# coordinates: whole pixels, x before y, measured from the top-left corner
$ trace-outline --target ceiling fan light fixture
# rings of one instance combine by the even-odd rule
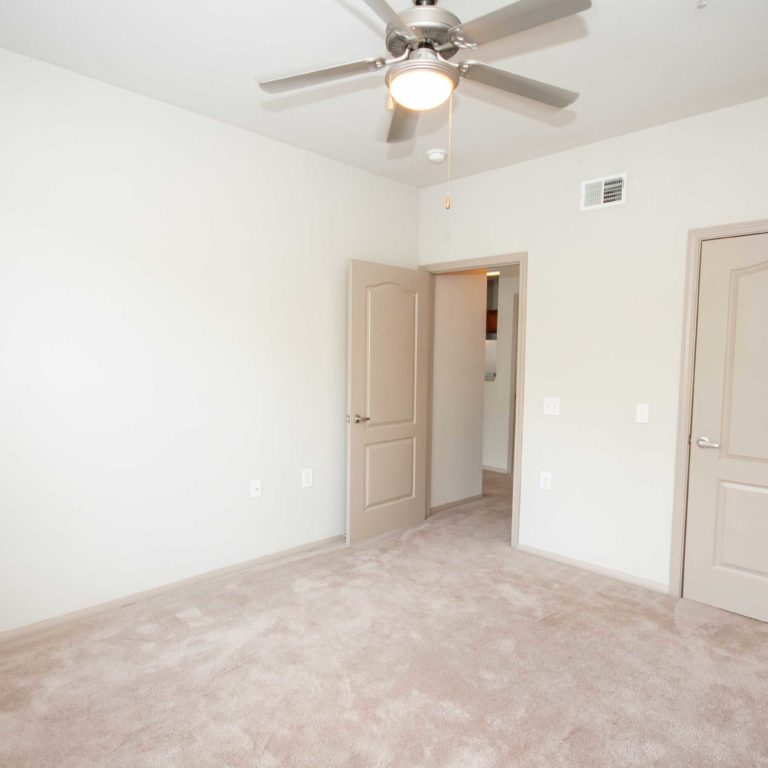
[[[458,84],[459,76],[455,69],[432,54],[434,58],[413,57],[392,67],[387,77],[391,97],[404,108],[415,111],[426,111],[436,108],[447,101]]]
[[[414,7],[397,13],[390,4],[391,0],[354,0],[363,3],[386,24],[384,44],[389,55],[376,56],[259,82],[262,89],[270,93],[278,93],[390,68],[385,80],[389,93],[390,125],[386,140],[389,144],[410,141],[415,137],[420,112],[434,109],[449,100],[462,78],[555,108],[565,108],[577,100],[579,93],[529,78],[473,60],[450,61],[460,52],[568,17],[590,8],[593,0],[512,0],[510,4],[469,21],[462,21],[459,17],[437,5],[438,0],[413,0]],[[689,0],[703,6],[708,0]],[[445,207],[451,207],[449,197]]]
[[[393,78],[390,85],[390,91],[393,99],[405,108],[416,111],[425,111],[433,109],[444,103],[450,96],[454,88],[452,81],[442,73],[428,69],[410,69]]]

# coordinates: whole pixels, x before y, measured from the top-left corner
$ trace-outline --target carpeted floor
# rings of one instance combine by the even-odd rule
[[[0,765],[4,768],[336,767],[545,768],[710,768],[768,767],[768,625],[689,602],[676,600],[509,549],[509,489],[496,477],[485,500],[436,515],[421,527],[374,542],[186,588],[29,637],[0,643]]]

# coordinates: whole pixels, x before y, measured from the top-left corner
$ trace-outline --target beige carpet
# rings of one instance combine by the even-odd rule
[[[361,546],[191,587],[20,640],[0,643],[0,765],[4,768],[252,767],[295,766],[499,768],[596,768],[601,766],[687,768],[768,766],[768,625],[647,591],[509,550],[508,496],[498,481],[490,498],[435,516],[424,527]]]

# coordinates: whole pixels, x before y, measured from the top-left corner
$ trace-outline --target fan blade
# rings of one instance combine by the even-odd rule
[[[578,93],[564,89],[539,81],[531,79],[476,61],[466,61],[458,64],[460,74],[465,78],[555,107],[565,107],[573,103],[579,97]]]
[[[454,36],[479,45],[509,36],[574,14],[589,9],[592,4],[591,0],[519,0],[517,2],[458,26],[453,30]]]
[[[409,41],[414,41],[418,39],[398,13],[384,0],[363,0],[364,3],[383,21],[391,28],[397,32],[400,36]]]
[[[407,109],[403,107],[395,102],[393,113],[387,140],[388,143],[396,143],[408,141],[414,138],[419,118],[419,112]]]
[[[381,69],[387,64],[386,59],[379,57],[373,57],[349,63],[327,68],[315,70],[259,83],[262,89],[271,93],[278,93],[289,90],[300,88]]]

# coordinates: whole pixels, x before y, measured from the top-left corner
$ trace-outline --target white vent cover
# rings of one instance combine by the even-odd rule
[[[626,174],[615,174],[615,175],[583,182],[581,186],[581,210],[606,207],[621,204],[626,201]]]

